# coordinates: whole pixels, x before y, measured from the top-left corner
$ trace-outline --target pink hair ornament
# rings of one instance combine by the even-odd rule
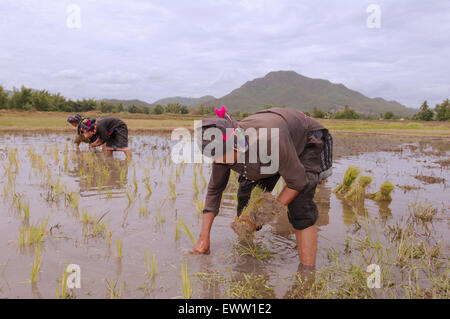
[[[224,117],[226,113],[226,107],[223,105],[220,110],[216,108],[215,107],[215,112],[219,118],[224,118]]]

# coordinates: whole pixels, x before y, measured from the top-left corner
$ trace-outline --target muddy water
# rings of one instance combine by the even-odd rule
[[[256,234],[257,241],[266,245],[273,257],[263,260],[247,256],[239,257],[235,250],[236,237],[229,225],[235,215],[235,186],[231,182],[224,195],[221,212],[214,223],[211,241],[211,256],[192,256],[189,252],[193,244],[181,225],[176,237],[176,229],[183,218],[195,237],[199,233],[201,217],[194,203],[198,199],[203,200],[210,171],[210,165],[173,165],[170,160],[170,141],[166,138],[154,136],[133,136],[130,143],[134,153],[134,164],[127,163],[122,154],[116,154],[114,160],[104,160],[100,154],[93,154],[84,145],[79,152],[70,145],[71,135],[0,135],[1,194],[0,211],[0,297],[15,298],[56,298],[55,290],[67,264],[78,264],[81,268],[81,288],[73,290],[77,298],[109,298],[108,282],[117,281],[117,287],[123,287],[121,298],[171,298],[181,296],[181,264],[186,261],[193,288],[193,298],[227,297],[225,289],[209,290],[195,278],[194,274],[217,272],[225,274],[253,273],[266,276],[274,291],[269,297],[283,298],[292,284],[290,275],[296,272],[299,263],[295,245],[295,238],[286,217],[282,217]],[[367,215],[382,223],[392,223],[408,213],[408,205],[415,202],[428,203],[448,214],[450,208],[449,195],[450,170],[438,163],[449,158],[448,140],[432,140],[341,135],[335,137],[336,155],[333,175],[326,184],[320,186],[315,198],[320,212],[318,223],[320,231],[317,267],[328,264],[325,252],[327,248],[343,249],[345,237],[351,230],[357,215]],[[375,192],[386,179],[396,185],[390,206],[381,206],[367,199],[363,208],[352,207],[338,199],[331,191],[341,182],[348,165],[358,165],[363,173],[375,178],[367,191]],[[25,221],[14,200],[19,197],[30,204],[30,224],[35,224],[48,217],[48,231],[43,241],[41,269],[36,284],[28,283],[35,254],[33,247],[19,248],[17,237]],[[94,235],[88,231],[82,220],[87,211],[111,230],[111,243],[107,244],[106,233]],[[147,267],[144,250],[154,253],[158,274],[152,280],[146,275]],[[12,148],[17,148],[17,169],[12,163],[13,181],[8,181],[7,169]],[[449,242],[448,221],[434,225],[446,246]],[[79,193],[79,208],[72,207],[65,194]],[[414,176],[440,177],[444,182],[430,184],[420,180]],[[119,239],[123,241],[123,258],[116,257],[116,243]],[[145,182],[147,176],[153,194],[148,192]],[[195,194],[194,175],[199,191]],[[175,187],[176,199],[171,189],[171,182]],[[273,192],[281,189],[280,184]]]

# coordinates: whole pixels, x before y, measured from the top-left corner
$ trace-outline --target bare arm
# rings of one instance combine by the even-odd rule
[[[97,138],[97,140],[90,144],[90,147],[97,147],[102,145],[103,144],[100,138]]]
[[[286,186],[279,195],[278,198],[278,199],[282,204],[286,206],[290,204],[295,197],[299,194],[299,191],[291,189],[290,188]]]

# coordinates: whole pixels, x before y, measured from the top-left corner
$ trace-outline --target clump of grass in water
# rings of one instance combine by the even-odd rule
[[[139,216],[143,216],[144,217],[149,215],[150,213],[149,209],[148,209],[147,205],[141,203],[139,209]]]
[[[111,281],[106,280],[107,284],[107,289],[109,296],[110,299],[121,299],[123,287],[124,285],[123,283],[121,284],[119,289],[117,292],[117,288],[118,280],[116,281],[113,279],[109,280]]]
[[[56,294],[58,299],[70,299],[75,297],[73,293],[73,291],[68,292],[67,285],[68,272],[67,271],[67,265],[63,273],[62,278],[60,282],[61,288],[61,290],[58,289],[58,286],[56,286]]]
[[[189,277],[187,266],[187,263],[182,263],[181,266],[182,289],[183,298],[188,299],[190,299],[192,294],[192,290]]]
[[[126,176],[127,171],[127,167],[122,167],[121,171],[120,172],[120,186],[121,188],[124,187],[125,176]]]
[[[347,170],[344,176],[343,182],[336,187],[333,192],[339,195],[340,195],[344,196],[350,189],[353,183],[357,178],[359,176],[360,172],[359,168],[354,166],[350,166]]]
[[[116,258],[117,256],[120,260],[122,258],[123,254],[123,241],[122,239],[118,239],[116,242]]]
[[[376,201],[388,201],[388,202],[392,201],[391,193],[394,189],[395,187],[391,182],[387,181],[381,185],[379,191],[373,194],[369,194],[367,197]]]
[[[234,245],[234,249],[236,253],[240,256],[249,256],[257,259],[258,260],[265,260],[273,257],[273,253],[269,251],[269,250],[265,244],[255,243],[250,239],[246,238],[241,240],[236,244]]]
[[[355,202],[360,202],[364,201],[367,187],[372,181],[372,177],[368,176],[361,176],[356,184],[354,184],[346,194],[344,197],[347,201],[348,200]]]
[[[147,249],[144,249],[144,253],[146,261],[147,266],[147,270],[146,275],[150,278],[155,278],[156,274],[157,274],[156,261],[155,257],[152,252],[152,250],[150,250],[150,257],[148,254],[146,250]]]
[[[42,221],[40,225],[39,224],[27,226],[23,227],[19,229],[18,242],[19,246],[23,247],[28,246],[36,245],[41,243],[43,239],[47,232],[48,217]]]
[[[419,203],[414,203],[410,205],[409,204],[409,208],[412,213],[412,214],[416,220],[420,220],[424,223],[428,223],[432,222],[435,216],[437,215],[438,211],[437,209],[432,207],[432,205],[423,205]]]
[[[31,274],[31,278],[30,283],[32,284],[36,282],[38,274],[39,274],[41,263],[41,258],[42,246],[40,243],[36,248],[35,255],[35,259],[32,267]]]
[[[193,235],[189,229],[184,219],[182,217],[181,219],[181,223],[183,227],[185,232],[189,237],[190,238],[192,243],[195,245],[196,243],[196,241]]]
[[[258,299],[274,297],[274,293],[273,288],[269,286],[268,281],[266,277],[253,274],[242,273],[242,280],[238,280],[232,277],[232,281],[230,285],[227,290],[228,298],[241,299]]]
[[[24,216],[24,220],[27,224],[29,222],[30,212],[30,206],[28,201],[26,201],[22,203],[22,209]]]

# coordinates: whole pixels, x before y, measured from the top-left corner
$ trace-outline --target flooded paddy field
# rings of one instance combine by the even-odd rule
[[[71,143],[73,136],[62,134],[2,134],[0,138],[0,298],[196,298],[338,298],[369,297],[404,298],[449,297],[449,266],[448,262],[450,191],[450,140],[445,139],[339,134],[335,135],[335,158],[333,176],[318,188],[315,199],[319,209],[319,247],[314,284],[305,290],[304,283],[296,274],[299,263],[294,233],[285,215],[256,233],[254,244],[239,244],[230,226],[236,213],[236,175],[232,177],[224,195],[220,213],[213,225],[210,255],[198,256],[189,253],[200,230],[203,203],[211,169],[209,164],[173,164],[171,160],[171,140],[163,136],[130,136],[134,159],[128,163],[122,154],[116,154],[114,159],[107,159],[83,146],[78,151]],[[389,181],[395,186],[391,202],[377,202],[369,199],[357,204],[336,196],[333,191],[342,180],[348,166],[359,166],[362,175],[369,175],[374,179],[367,189],[367,193],[375,193],[383,182]],[[81,288],[70,289],[64,286],[65,270],[68,264],[80,265]],[[381,267],[381,288],[367,288],[367,265],[376,264]],[[273,193],[280,192],[283,186],[280,180]]]

